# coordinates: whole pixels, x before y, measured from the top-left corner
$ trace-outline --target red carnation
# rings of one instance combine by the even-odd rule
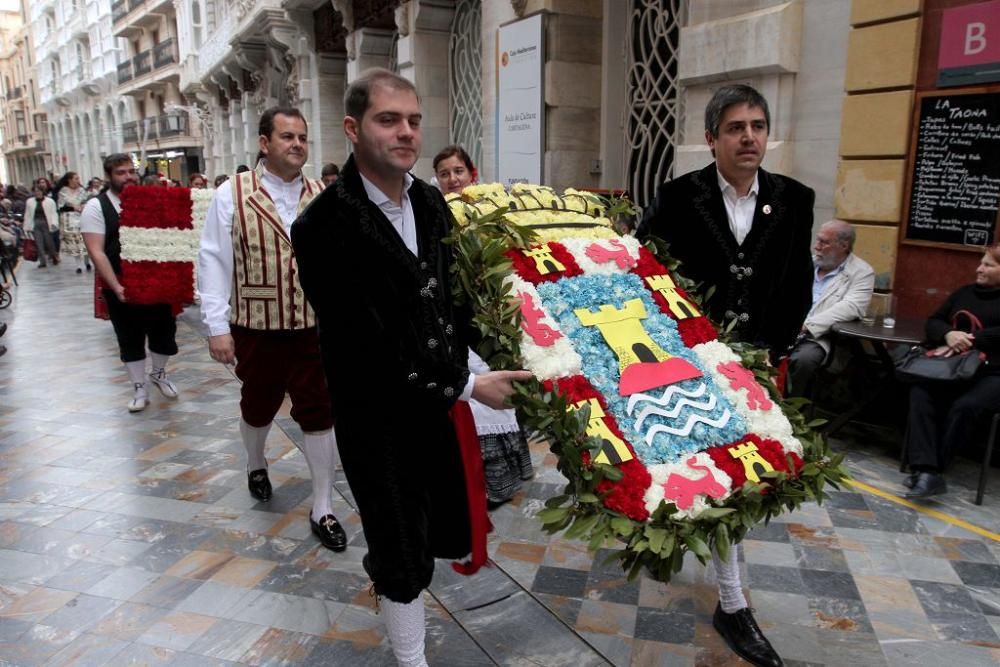
[[[511,260],[516,274],[526,281],[536,285],[543,282],[554,282],[562,278],[582,275],[583,273],[570,252],[562,244],[555,242],[548,242],[547,245],[551,253],[552,258],[564,266],[565,271],[553,271],[544,275],[539,272],[535,260],[526,256],[524,249],[512,248],[505,253]],[[541,245],[536,245],[531,248],[537,248]]]
[[[650,516],[645,506],[644,495],[651,483],[651,475],[643,464],[609,412],[604,399],[583,375],[557,379],[559,393],[565,396],[570,403],[596,398],[605,412],[603,420],[611,432],[620,438],[625,444],[633,458],[618,465],[623,474],[622,479],[617,481],[603,480],[595,487],[598,493],[606,493],[603,500],[605,506],[638,521],[645,521]],[[590,452],[583,452],[584,464],[590,464]],[[553,391],[553,381],[544,382],[546,390]]]
[[[802,459],[792,452],[787,453],[793,458],[794,470],[789,470],[785,452],[780,442],[772,439],[766,439],[754,434],[749,434],[740,440],[722,446],[709,448],[705,451],[712,459],[718,468],[728,474],[733,481],[732,488],[737,489],[742,487],[747,480],[745,469],[742,461],[733,457],[728,450],[732,447],[746,443],[753,443],[757,448],[758,453],[777,471],[789,472],[793,474],[802,467]]]
[[[717,340],[717,333],[714,327],[708,319],[702,316],[702,317],[689,318],[677,321],[678,331],[686,347],[691,348],[699,344]],[[657,293],[653,295],[662,299]]]

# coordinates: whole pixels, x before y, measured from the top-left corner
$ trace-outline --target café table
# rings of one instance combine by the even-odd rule
[[[886,392],[892,391],[894,387],[894,361],[889,351],[889,346],[901,345],[910,346],[923,342],[926,318],[897,318],[893,327],[884,327],[880,317],[870,324],[857,320],[833,324],[832,330],[835,335],[835,342],[847,342],[857,351],[864,354],[861,342],[866,341],[870,344],[882,367],[882,380],[868,395],[856,401],[850,409],[832,419],[826,427],[827,434],[832,435],[872,405],[876,399],[884,397]]]

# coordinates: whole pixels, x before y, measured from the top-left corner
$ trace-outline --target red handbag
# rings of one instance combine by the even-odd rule
[[[36,242],[31,238],[25,238],[23,241],[22,252],[22,256],[24,260],[33,262],[38,260],[38,252]]]

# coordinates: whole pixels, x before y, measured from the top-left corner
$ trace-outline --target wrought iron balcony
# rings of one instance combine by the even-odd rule
[[[126,83],[133,78],[132,61],[128,60],[117,65],[117,80],[119,85]]]
[[[16,86],[9,91],[8,98],[9,100],[13,100],[21,98],[23,94],[23,90],[21,86]]]
[[[122,129],[122,137],[123,143],[138,143],[138,121],[130,121],[123,124]]]
[[[28,136],[26,135],[18,135],[18,144],[22,146],[27,146],[28,144]]]
[[[151,58],[152,54],[152,50],[146,50],[138,54],[132,59],[134,75],[136,77],[146,74],[152,71]]]
[[[159,137],[162,138],[189,134],[189,119],[187,113],[173,113],[171,114],[165,114],[158,117],[159,123]]]
[[[153,49],[153,65],[155,69],[177,63],[178,61],[176,42],[175,38],[169,38],[156,45]]]
[[[129,11],[128,0],[113,0],[111,4],[111,8],[113,23],[117,23],[127,15]]]

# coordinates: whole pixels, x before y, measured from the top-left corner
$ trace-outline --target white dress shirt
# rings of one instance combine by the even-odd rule
[[[403,240],[405,246],[410,250],[413,255],[418,255],[418,245],[413,210],[408,195],[408,191],[413,182],[413,177],[407,173],[404,177],[403,190],[400,205],[398,205],[361,173],[361,178],[369,200],[377,206],[386,217]]]
[[[80,215],[80,229],[81,233],[94,233],[104,235],[106,234],[106,224],[100,202],[96,196],[87,201]],[[121,203],[120,199],[112,190],[108,189],[107,194],[115,210],[120,214],[121,210]]]
[[[362,182],[369,200],[378,207],[386,217],[403,240],[404,244],[413,255],[418,256],[418,245],[415,220],[408,192],[414,180],[408,172],[404,177],[404,182],[401,200],[399,206],[372,182],[360,173]],[[459,396],[459,400],[468,401],[471,397],[475,381],[475,373],[471,371],[466,385]]]
[[[734,187],[726,181],[722,174],[717,169],[718,181],[723,198],[730,228],[738,244],[742,245],[752,226],[759,187],[758,177],[756,173],[750,190],[746,196],[739,196]]]
[[[229,319],[232,284],[235,260],[231,234],[235,208],[232,183],[228,181],[216,190],[207,212],[201,240],[198,261],[198,284],[201,301],[202,318],[212,336],[228,334],[230,330]],[[287,183],[267,170],[265,163],[261,184],[273,201],[286,231],[290,235],[291,226],[297,216],[299,201],[303,185],[301,174]]]

